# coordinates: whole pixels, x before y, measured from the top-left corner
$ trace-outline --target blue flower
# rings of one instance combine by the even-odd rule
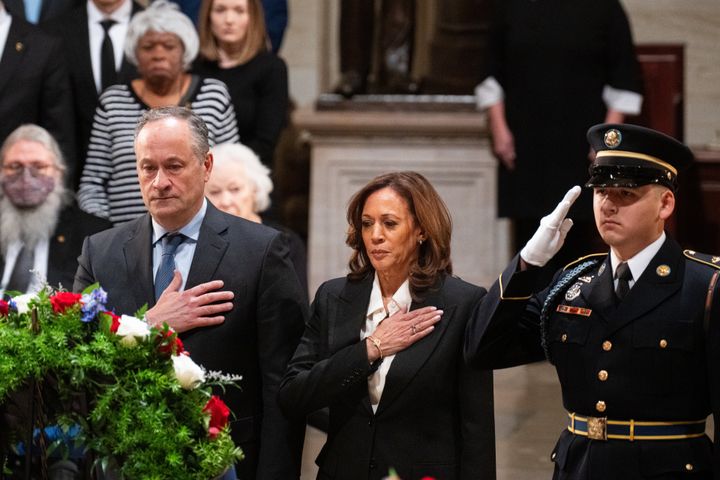
[[[107,301],[107,293],[102,288],[98,288],[87,294],[83,294],[81,300],[83,304],[81,311],[82,314],[81,321],[85,323],[91,322],[96,318],[98,314],[106,310],[105,305]]]

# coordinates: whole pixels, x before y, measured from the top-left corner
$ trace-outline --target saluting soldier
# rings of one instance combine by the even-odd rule
[[[547,358],[557,368],[568,422],[551,454],[555,467],[554,479],[720,479],[720,466],[711,441],[705,434],[707,416],[719,409],[720,324],[717,286],[720,258],[684,250],[663,230],[674,209],[678,172],[693,162],[693,155],[685,145],[659,132],[632,125],[601,124],[588,130],[588,140],[598,154],[590,169],[591,178],[585,186],[593,189],[595,223],[610,252],[583,257],[558,272],[548,287],[537,286],[538,272],[560,249],[573,222],[565,216],[581,189],[574,186],[552,213],[542,219],[539,229],[496,281],[468,327],[465,349],[466,359],[476,366],[502,368]]]

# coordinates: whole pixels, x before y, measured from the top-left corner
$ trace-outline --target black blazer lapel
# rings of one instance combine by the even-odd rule
[[[618,330],[660,304],[667,298],[671,296],[681,287],[684,269],[684,262],[680,247],[669,236],[624,299],[618,306],[616,313],[609,325],[609,334]],[[665,276],[658,274],[658,269],[662,264],[671,270]],[[667,272],[667,268],[661,268],[661,272]]]
[[[384,388],[376,414],[378,415],[392,403],[411,381],[417,372],[427,361],[439,343],[449,324],[452,320],[456,305],[444,305],[442,289],[431,291],[421,303],[411,305],[411,311],[428,306],[434,306],[444,311],[442,318],[435,326],[435,330],[424,338],[396,355],[388,372]]]
[[[68,235],[61,220],[53,235],[50,239],[49,245],[47,275],[47,281],[49,285],[55,287],[63,281],[63,275],[68,269],[65,262],[73,262],[76,266],[76,261],[71,252],[73,250],[70,242],[75,240]],[[65,288],[72,289],[72,285],[61,285]]]
[[[12,20],[4,50],[0,59],[0,91],[1,93],[8,83],[13,77],[16,70],[21,64],[27,49],[32,47],[26,41],[28,29],[25,23],[14,16]],[[1,95],[10,95],[13,93],[4,93]]]
[[[220,212],[208,200],[207,205],[207,210],[201,226],[197,244],[186,283],[186,289],[212,280],[228,247],[228,243],[224,236],[228,229],[228,225]]]
[[[72,18],[74,23],[72,36],[73,42],[72,48],[74,49],[70,58],[75,57],[74,68],[76,69],[75,76],[78,80],[80,91],[75,92],[76,95],[81,95],[85,98],[84,102],[90,102],[93,106],[93,112],[98,94],[93,75],[90,51],[88,17],[86,5],[82,5],[81,7],[77,8],[76,13]]]
[[[152,229],[150,215],[148,213],[137,222],[137,227],[125,243],[124,248],[124,254],[127,278],[132,279],[132,298],[141,299],[148,298],[148,307],[152,307],[155,303],[152,272]]]
[[[374,276],[369,275],[360,281],[348,281],[339,295],[334,314],[329,317],[335,320],[328,325],[328,342],[331,353],[359,341],[361,329],[364,328]],[[363,398],[363,406],[369,415],[373,414],[366,385],[365,394]]]

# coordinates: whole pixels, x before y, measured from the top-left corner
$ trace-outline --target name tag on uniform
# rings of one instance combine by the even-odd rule
[[[556,311],[562,313],[574,315],[589,316],[591,315],[592,311],[591,309],[573,306],[565,305],[558,305]]]

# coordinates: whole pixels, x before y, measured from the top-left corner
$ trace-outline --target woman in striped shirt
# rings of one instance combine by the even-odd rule
[[[211,143],[239,142],[235,113],[225,84],[217,80],[190,75],[187,71],[197,54],[199,42],[194,26],[175,6],[163,0],[157,0],[146,10],[135,15],[129,25],[125,53],[130,61],[137,65],[141,77],[127,84],[112,85],[101,94],[96,111],[85,165],[79,187],[78,200],[82,210],[106,218],[116,225],[132,220],[146,212],[138,182],[133,141],[135,126],[141,115],[149,108],[173,105],[184,105],[195,111],[207,124]]]

